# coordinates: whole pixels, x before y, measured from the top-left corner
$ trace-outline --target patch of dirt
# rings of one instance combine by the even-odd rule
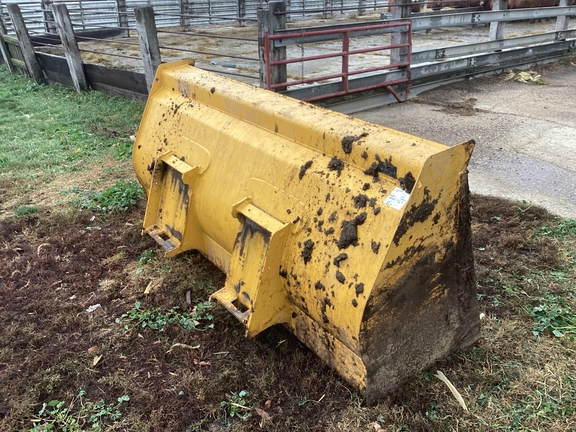
[[[491,296],[503,294],[506,287],[518,287],[526,291],[528,295],[535,294],[533,285],[522,283],[522,276],[531,271],[557,269],[561,259],[556,240],[552,237],[536,236],[541,227],[555,222],[558,218],[542,208],[530,205],[521,205],[517,202],[486,196],[475,196],[472,202],[471,210],[472,214],[473,248],[478,291],[481,296]],[[486,308],[487,312],[495,315],[510,314],[506,310],[487,303]]]
[[[475,106],[477,99],[473,98],[469,98],[463,101],[451,102],[443,102],[435,100],[428,99],[423,96],[411,99],[412,102],[442,107],[436,111],[443,112],[447,114],[452,114],[464,116],[473,116],[480,112],[487,112],[486,110],[475,108]]]
[[[0,335],[0,380],[3,384],[2,399],[7,402],[0,417],[0,430],[21,430],[29,428],[42,403],[55,398],[71,401],[81,388],[87,392],[85,399],[95,401],[103,398],[109,403],[124,394],[130,395],[129,412],[120,423],[130,425],[121,430],[133,430],[134,425],[145,422],[151,430],[184,430],[194,424],[226,417],[219,403],[228,400],[227,395],[250,387],[251,401],[261,406],[270,400],[268,412],[278,424],[294,422],[293,417],[305,413],[318,421],[308,430],[322,430],[321,412],[327,407],[311,403],[301,407],[298,403],[304,397],[301,385],[317,400],[325,394],[331,394],[328,406],[343,406],[350,395],[335,373],[283,328],[273,328],[254,340],[244,339],[242,327],[224,308],[215,308],[215,330],[192,332],[173,326],[159,334],[147,329],[136,329],[125,334],[115,320],[140,300],[146,308],[157,307],[169,309],[177,304],[186,312],[224,284],[224,275],[201,256],[192,252],[173,259],[164,259],[154,240],[140,234],[140,221],[145,210],[142,205],[131,213],[100,217],[99,227],[91,229],[92,212],[76,212],[67,216],[46,211],[33,217],[7,220],[0,225],[0,320],[3,330]],[[146,249],[154,249],[156,260],[138,275],[139,258]],[[199,348],[192,350],[169,350],[175,342]],[[91,365],[96,354],[103,356],[96,366]],[[258,427],[258,419],[246,425],[252,430]],[[191,306],[184,301],[189,290]],[[89,313],[87,308],[98,304],[98,308]],[[142,293],[151,286],[151,292],[147,297]]]
[[[340,430],[356,430],[351,419],[365,423],[373,416],[360,407],[361,399],[331,370],[292,335],[279,326],[271,328],[253,340],[244,339],[242,325],[219,305],[213,308],[215,329],[192,332],[171,325],[161,334],[142,327],[126,332],[114,321],[140,300],[145,308],[158,307],[168,309],[176,305],[186,312],[224,284],[224,275],[197,253],[191,252],[166,260],[153,240],[139,233],[144,208],[142,203],[132,213],[99,217],[98,227],[94,227],[91,212],[75,212],[64,215],[46,210],[34,217],[4,220],[0,225],[0,353],[0,379],[2,383],[0,411],[0,430],[27,430],[43,403],[55,398],[70,401],[82,387],[88,400],[110,402],[127,393],[131,398],[126,412],[113,430],[151,430],[183,431],[195,424],[199,430],[228,430],[240,421],[239,430],[291,430],[324,431],[339,418]],[[490,197],[474,196],[472,200],[473,241],[480,295],[497,292],[511,279],[530,268],[553,268],[559,260],[558,249],[552,241],[535,237],[532,230],[555,218],[537,207],[522,208],[512,202]],[[429,397],[422,389],[422,379],[415,379],[393,393],[375,409],[389,422],[395,421],[404,409],[423,413],[430,409]],[[229,417],[220,404],[232,394],[249,388],[247,405],[265,407],[272,420],[266,423],[256,414],[245,422]],[[457,368],[467,362],[463,353],[442,361],[434,367]],[[155,262],[141,266],[138,258],[148,249],[154,250]],[[484,312],[507,318],[489,304],[481,303]],[[190,349],[173,348],[177,343],[196,348]],[[93,365],[94,355],[103,356],[97,365]],[[356,286],[356,294],[364,291],[361,284]],[[89,307],[98,304],[98,308],[89,313]],[[420,420],[421,430],[430,430]],[[192,304],[184,301],[188,292]],[[146,296],[144,291],[151,286],[151,293]]]

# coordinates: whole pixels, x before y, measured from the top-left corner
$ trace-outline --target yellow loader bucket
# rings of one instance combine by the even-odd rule
[[[452,148],[343,115],[194,68],[193,62],[185,61],[159,66],[133,150],[134,171],[149,196],[143,227],[171,256],[192,249],[200,251],[227,274],[225,286],[212,295],[245,325],[249,338],[276,324],[283,324],[372,402],[449,352],[472,345],[479,337],[479,320],[471,245],[467,165],[475,143],[471,141]]]

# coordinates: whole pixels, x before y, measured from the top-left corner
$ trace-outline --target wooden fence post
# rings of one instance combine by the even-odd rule
[[[333,18],[333,0],[324,0],[324,9],[323,18],[327,19],[328,18]]]
[[[240,18],[244,18],[245,18],[246,14],[246,0],[238,0],[238,16],[239,20],[238,22],[240,27],[245,27],[246,23],[246,21]]]
[[[8,69],[11,74],[15,74],[16,70],[12,63],[11,59],[11,55],[7,45],[4,39],[4,35],[6,35],[7,31],[1,16],[0,14],[0,50],[2,54],[3,59]]]
[[[36,83],[44,83],[45,81],[41,67],[36,57],[30,36],[27,29],[18,4],[11,4],[6,6],[18,39],[19,43],[29,75]]]
[[[291,0],[284,0],[284,1],[286,8],[286,12],[289,12],[291,9]],[[286,13],[285,15],[286,19],[285,17],[287,23],[290,22],[291,22],[291,17],[290,13]]]
[[[275,30],[281,30],[286,29],[286,15],[282,12],[286,12],[286,6],[284,2],[280,1],[268,2],[269,10],[258,10],[258,38],[260,65],[260,86],[266,88],[265,38],[266,34],[274,34]],[[283,65],[275,66],[271,68],[271,84],[283,83],[287,81],[287,68],[285,64]],[[275,47],[273,42],[270,42],[269,48],[271,61],[286,59],[286,47]],[[286,89],[286,87],[275,89],[275,91],[281,91]]]
[[[116,0],[117,7],[118,19],[119,27],[126,29],[123,35],[125,37],[129,37],[129,31],[130,33],[129,26],[128,11],[126,3],[126,0]]]
[[[190,7],[189,0],[180,0],[180,15],[181,13],[180,22],[180,26],[184,28],[182,29],[188,30],[190,27],[191,23],[189,14],[190,12]]]
[[[500,40],[504,38],[505,22],[490,22],[489,39],[491,40]],[[494,0],[492,11],[508,10],[508,0]]]
[[[153,7],[141,7],[134,9],[140,49],[144,65],[145,77],[149,92],[153,83],[156,70],[161,63],[161,58]]]
[[[52,10],[52,6],[53,2],[52,0],[41,0],[41,8],[43,13],[45,32],[51,34],[56,34],[57,32],[55,20]]]
[[[411,0],[394,0],[392,6],[392,19],[402,19],[409,18],[411,14]],[[390,50],[390,64],[402,62],[407,60],[407,51],[405,47],[403,48],[395,48]],[[391,45],[408,43],[408,36],[407,32],[397,32],[391,34]]]
[[[361,16],[365,15],[366,7],[366,0],[359,0],[358,7],[358,15]]]
[[[67,61],[74,87],[78,93],[89,87],[85,73],[82,59],[75,36],[73,27],[66,4],[54,4],[52,7],[59,34],[65,51],[65,56]]]
[[[265,47],[265,35],[269,32],[268,13],[267,9],[258,9],[257,12],[258,34],[258,51],[260,63],[259,68],[259,79],[261,88],[266,88],[266,70]]]
[[[564,31],[568,29],[570,21],[570,17],[565,15],[563,16],[558,16],[557,19],[555,27],[555,31]],[[570,6],[573,4],[573,0],[560,0],[559,5],[561,7]]]

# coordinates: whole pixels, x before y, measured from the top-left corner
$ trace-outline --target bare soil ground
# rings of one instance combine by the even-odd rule
[[[444,386],[427,372],[396,391],[375,408],[364,407],[361,398],[293,336],[281,327],[271,328],[254,340],[244,339],[241,325],[221,307],[214,307],[214,330],[188,331],[171,324],[161,334],[148,328],[125,330],[114,321],[140,300],[145,308],[179,306],[187,312],[192,308],[184,299],[189,290],[192,305],[204,300],[224,283],[224,275],[194,251],[170,260],[162,258],[152,239],[139,233],[144,209],[142,203],[127,214],[105,216],[87,211],[48,209],[30,216],[5,220],[0,225],[0,364],[0,430],[26,430],[43,403],[54,398],[71,402],[82,388],[86,391],[86,400],[114,400],[124,394],[131,397],[122,419],[105,430],[183,431],[188,430],[276,430],[280,431],[373,430],[375,420],[391,428],[382,430],[454,430],[462,423],[460,430],[470,430],[475,417],[460,411]],[[454,379],[472,405],[480,403],[478,399],[506,385],[503,376],[517,386],[531,386],[529,373],[548,374],[533,363],[543,361],[557,374],[544,380],[564,379],[551,357],[559,355],[557,350],[548,351],[556,342],[548,337],[540,339],[523,336],[521,345],[514,338],[534,325],[519,302],[502,298],[502,287],[519,281],[524,274],[563,268],[565,258],[555,238],[534,236],[540,227],[556,223],[557,218],[537,207],[519,208],[514,202],[474,195],[472,202],[474,247],[485,338],[467,353],[457,353],[437,363],[431,370],[441,369]],[[240,390],[248,390],[247,408],[261,407],[272,419],[267,421],[254,410],[251,418],[241,421],[220,405]],[[549,430],[568,430],[576,425],[573,410],[568,416],[549,424]],[[150,248],[157,259],[137,274],[139,256]],[[515,359],[517,371],[491,369],[502,363],[497,359]],[[562,353],[574,352],[574,341],[563,341]],[[440,420],[441,404],[448,417]],[[513,399],[499,403],[520,403]]]

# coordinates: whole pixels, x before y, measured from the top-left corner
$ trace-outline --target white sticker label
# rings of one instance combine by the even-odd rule
[[[387,198],[385,199],[384,204],[392,207],[398,210],[400,210],[408,200],[411,195],[399,188],[395,188]]]

